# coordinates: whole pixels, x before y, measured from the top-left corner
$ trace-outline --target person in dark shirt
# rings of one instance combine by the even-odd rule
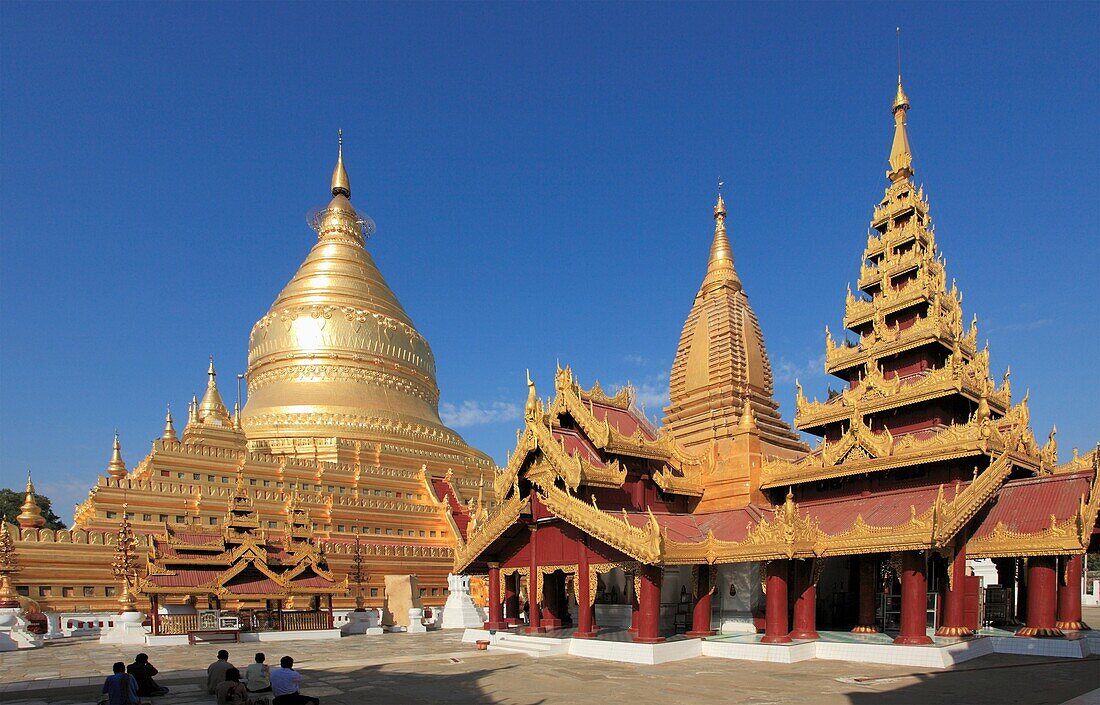
[[[159,685],[153,680],[153,676],[157,675],[159,671],[153,665],[148,662],[148,655],[140,652],[135,658],[135,662],[127,668],[128,673],[133,677],[137,684],[137,692],[139,696],[162,696],[169,692],[168,688]]]
[[[107,705],[137,705],[139,701],[135,679],[125,672],[127,666],[122,662],[114,662],[113,667],[113,675],[108,677],[105,681],[101,692],[107,695]]]

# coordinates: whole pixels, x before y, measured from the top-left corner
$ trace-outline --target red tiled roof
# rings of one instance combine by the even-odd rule
[[[173,571],[176,575],[151,575],[147,579],[155,585],[163,587],[196,587],[207,584],[218,577],[221,571],[217,570],[186,568]]]
[[[991,533],[998,523],[1003,523],[1006,529],[1018,533],[1035,533],[1050,527],[1052,514],[1059,523],[1064,522],[1076,514],[1082,497],[1087,497],[1092,479],[1092,469],[1070,473],[1035,477],[1009,481],[1001,488],[990,508],[974,533],[974,538],[981,538]]]
[[[671,540],[681,543],[693,543],[705,540],[708,532],[712,532],[717,540],[739,542],[746,538],[750,526],[756,524],[763,516],[770,516],[771,512],[750,506],[743,508],[696,514],[664,513],[653,512],[653,516],[662,530]],[[649,514],[642,512],[627,512],[627,519],[633,526],[640,527],[646,525],[649,520]],[[621,513],[607,512],[613,516],[621,516]]]
[[[463,538],[467,537],[467,528],[470,518],[466,507],[459,499],[455,493],[453,488],[445,479],[432,477],[431,482],[432,488],[438,499],[446,500],[451,510],[452,517]]]
[[[638,416],[638,411],[634,409],[624,410],[595,402],[591,402],[592,413],[598,420],[602,421],[606,419],[609,424],[624,435],[632,436],[640,427],[644,436],[650,440],[656,440],[656,435],[648,423]]]
[[[861,515],[866,524],[876,527],[891,527],[904,525],[910,520],[914,506],[918,515],[925,513],[936,499],[939,488],[938,484],[856,496],[849,496],[830,499],[805,501],[799,504],[799,510],[814,518],[822,532],[831,535],[840,534],[851,528],[857,517]],[[944,487],[945,499],[950,501],[955,497],[956,485],[950,484]],[[964,482],[957,485],[957,492],[964,491],[970,482]]]
[[[282,592],[282,587],[269,577],[264,576],[262,578],[228,584],[225,586],[228,591],[234,594],[242,595],[253,594],[270,594]]]

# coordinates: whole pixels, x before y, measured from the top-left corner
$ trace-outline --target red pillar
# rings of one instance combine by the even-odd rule
[[[769,644],[774,643],[788,643],[792,641],[788,633],[788,586],[789,560],[783,559],[770,561],[767,565],[765,623],[765,635],[761,638],[761,643]]]
[[[518,616],[520,611],[519,598],[519,574],[514,572],[505,576],[505,593],[504,600],[506,616],[505,621],[509,627],[519,624],[519,620]]]
[[[332,599],[332,595],[328,594],[327,607],[328,628],[333,630],[334,626],[334,619]]]
[[[530,560],[528,582],[528,616],[529,624],[526,630],[527,633],[541,633],[547,631],[541,624],[540,606],[538,602],[538,593],[539,575],[537,565],[537,525],[530,525]]]
[[[499,563],[491,562],[488,566],[488,607],[489,619],[484,628],[491,630],[503,630],[508,626],[503,617],[503,607],[500,592],[500,574]]]
[[[945,637],[959,637],[972,635],[973,631],[964,624],[965,598],[966,557],[965,544],[959,540],[952,563],[947,567],[951,572],[944,594],[943,620],[934,634]]]
[[[876,560],[872,554],[858,556],[859,583],[857,588],[858,600],[858,613],[857,624],[851,631],[855,633],[869,634],[879,632],[876,625],[875,602],[878,580]]]
[[[704,564],[697,567],[697,579],[695,589],[692,617],[692,629],[685,634],[689,637],[705,637],[714,635],[715,631],[711,629],[712,604],[711,576],[716,567]]]
[[[1042,556],[1027,559],[1027,606],[1026,625],[1016,632],[1016,636],[1043,637],[1061,637],[1065,635],[1056,627],[1057,579],[1057,568],[1058,562],[1056,557]]]
[[[1081,600],[1081,590],[1082,554],[1062,558],[1065,567],[1063,575],[1065,583],[1059,582],[1057,617],[1056,628],[1063,630],[1076,631],[1082,631],[1091,629],[1082,621]]]
[[[152,616],[151,614],[152,631],[153,635],[159,635],[160,631],[160,625],[159,604],[158,595],[154,594],[151,597],[151,608]]]
[[[797,561],[794,564],[797,579],[796,586],[796,596],[793,612],[793,629],[790,634],[791,639],[818,639],[819,635],[816,629],[816,586],[813,581],[814,559]]]
[[[660,605],[662,574],[661,567],[647,565],[639,567],[640,577],[640,593],[638,597],[639,612],[637,634],[633,637],[634,642],[649,644],[659,643],[665,640],[660,634]]]
[[[581,638],[594,638],[599,630],[595,627],[594,612],[594,596],[590,584],[590,569],[586,554],[582,547],[582,554],[578,564],[578,570],[576,578],[576,588],[578,603],[578,626],[573,636]]]
[[[893,643],[901,645],[925,645],[933,643],[932,639],[926,635],[927,593],[926,558],[921,551],[907,551],[902,554],[900,631]]]

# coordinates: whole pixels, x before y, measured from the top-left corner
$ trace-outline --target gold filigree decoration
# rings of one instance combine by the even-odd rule
[[[528,507],[530,500],[526,498],[520,499],[518,490],[497,506],[495,512],[478,525],[474,529],[467,537],[466,542],[454,548],[454,573],[461,573],[484,550],[518,520],[522,511]]]

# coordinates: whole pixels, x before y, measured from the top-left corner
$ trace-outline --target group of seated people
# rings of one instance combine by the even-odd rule
[[[293,669],[293,657],[283,656],[279,668],[272,669],[265,662],[265,653],[255,653],[255,662],[249,665],[244,674],[230,663],[228,650],[219,650],[216,661],[208,666],[206,688],[208,693],[215,696],[217,705],[245,705],[269,695],[273,705],[319,705],[319,698],[303,696],[299,691],[302,675]],[[113,663],[113,675],[106,679],[102,690],[108,705],[138,705],[143,698],[167,695],[169,688],[158,685],[152,678],[159,672],[150,662],[146,653],[136,655],[134,663],[127,666],[122,662]]]

